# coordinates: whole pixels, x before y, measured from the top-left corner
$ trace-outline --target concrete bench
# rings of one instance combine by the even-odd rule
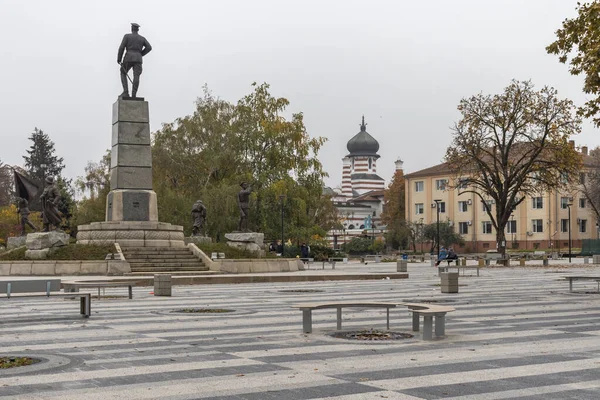
[[[303,315],[303,332],[308,333],[312,333],[312,311],[318,309],[329,309],[333,308],[337,309],[337,330],[342,330],[342,308],[385,308],[387,313],[387,328],[389,331],[389,309],[397,307],[397,303],[375,302],[364,302],[346,301],[348,302],[316,303],[302,303],[293,305],[293,308],[297,308],[301,310]]]
[[[477,271],[477,276],[480,276],[479,270],[483,267],[474,265],[470,266],[462,266],[458,265],[456,266],[452,266],[448,265],[448,266],[439,265],[438,268],[438,275],[439,275],[443,272],[449,272],[450,268],[456,269],[459,274],[461,269],[463,270],[463,277],[465,274],[465,270],[469,269],[473,270],[473,269]]]
[[[61,279],[39,279],[37,280],[24,280],[0,281],[0,295],[5,293],[7,300],[15,297],[22,298],[45,297],[80,297],[80,314],[87,318],[91,316],[91,295],[88,293],[60,293]]]
[[[600,293],[600,276],[565,276],[564,278],[569,281],[569,291],[573,293],[573,281],[579,280],[583,280],[596,281],[598,284],[598,290]]]
[[[433,319],[435,316],[435,337],[445,337],[445,317],[446,313],[456,311],[453,307],[428,304],[418,303],[402,303],[401,305],[406,305],[411,313],[412,311],[412,330],[418,333],[420,326],[420,317],[422,314],[424,318],[423,329],[423,340],[433,340]]]
[[[138,282],[116,282],[78,282],[72,281],[74,282],[63,282],[62,286],[65,292],[79,292],[79,288],[98,288],[98,300],[101,296],[101,289],[109,288],[126,287],[128,288],[128,295],[129,299],[132,299],[132,287],[138,285]]]
[[[381,256],[379,255],[366,255],[362,258],[364,258],[364,262],[366,265],[367,261],[371,261],[371,260],[377,263],[379,263],[381,260]]]
[[[485,253],[483,257],[486,260],[497,260],[502,259],[502,254],[500,253],[495,252],[491,252],[489,253]]]

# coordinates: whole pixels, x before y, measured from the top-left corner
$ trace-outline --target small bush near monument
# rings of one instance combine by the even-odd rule
[[[71,245],[58,248],[55,252],[52,252],[48,255],[47,260],[104,260],[107,254],[115,252],[114,245],[93,245],[71,244]],[[0,260],[12,261],[25,260],[25,252],[27,250],[23,247],[10,252],[0,254]]]
[[[7,369],[9,368],[25,366],[40,362],[41,360],[28,357],[13,357],[7,356],[9,357],[0,357],[0,369]]]
[[[254,259],[261,258],[257,253],[246,250],[236,248],[230,246],[225,243],[208,243],[204,244],[197,245],[199,249],[203,251],[209,258],[212,253],[224,253],[226,259]],[[265,258],[271,258],[275,257],[275,256],[266,252]]]

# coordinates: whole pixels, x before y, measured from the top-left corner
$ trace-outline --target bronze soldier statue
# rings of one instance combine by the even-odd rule
[[[201,200],[197,200],[193,205],[191,215],[192,213],[193,221],[192,236],[204,236],[206,232],[204,232],[207,216],[207,210],[205,206]]]
[[[18,207],[17,211],[20,216],[21,230],[21,236],[26,236],[26,226],[31,227],[35,231],[39,230],[29,219],[30,212],[29,207],[29,203],[27,199],[21,198],[17,198]]]
[[[238,231],[243,232],[248,232],[249,199],[251,193],[251,189],[246,182],[242,182],[240,185],[242,188],[238,194],[238,204],[240,211],[240,218],[238,226]]]
[[[48,176],[45,180],[45,185],[46,185],[40,198],[42,203],[43,215],[43,223],[44,227],[42,232],[48,232],[51,230],[56,230],[60,225],[61,219],[60,213],[57,207],[61,198],[58,188],[54,184],[54,179]],[[54,229],[51,229],[53,225]]]
[[[118,50],[117,62],[120,66],[121,81],[123,88],[123,92],[119,97],[129,97],[128,86],[128,71],[133,68],[132,97],[135,98],[139,87],[139,80],[142,70],[143,56],[150,52],[152,48],[148,41],[138,33],[140,25],[136,23],[131,23],[131,33],[124,36]],[[123,58],[123,55],[126,48],[127,52]]]

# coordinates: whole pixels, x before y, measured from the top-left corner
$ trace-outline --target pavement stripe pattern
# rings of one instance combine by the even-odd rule
[[[401,400],[428,399],[600,399],[600,294],[594,293],[596,283],[580,284],[578,293],[570,294],[561,274],[599,273],[596,269],[568,270],[553,268],[489,268],[479,276],[460,277],[460,294],[440,294],[438,276],[425,265],[410,265],[408,280],[352,281],[190,286],[174,286],[173,297],[153,297],[150,288],[134,288],[134,300],[125,299],[121,289],[106,289],[111,298],[92,301],[92,318],[80,320],[75,300],[53,299],[0,299],[0,355],[29,354],[45,359],[59,356],[69,361],[41,370],[0,370],[0,398],[37,399],[166,399],[170,400],[215,399],[392,399]],[[363,300],[368,301],[420,301],[433,299],[458,309],[447,317],[447,338],[428,342],[415,338],[391,342],[367,342],[336,339],[328,335],[335,330],[335,310],[320,310],[313,313],[314,334],[306,335],[301,332],[301,313],[290,305],[305,301]],[[344,329],[385,329],[385,311],[373,309],[349,309],[344,312]],[[391,311],[391,330],[410,333],[411,317],[404,308]],[[187,315],[171,311],[186,308],[230,308],[236,313],[213,315]],[[377,265],[392,272],[396,265]],[[309,293],[297,292],[306,289],[322,291]]]

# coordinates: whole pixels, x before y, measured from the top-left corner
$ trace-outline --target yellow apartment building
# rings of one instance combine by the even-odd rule
[[[442,163],[435,166],[405,175],[405,199],[406,219],[410,222],[428,224],[435,223],[437,218],[435,200],[439,200],[440,206],[439,222],[449,221],[455,231],[461,234],[465,241],[464,245],[457,247],[458,252],[483,252],[496,248],[496,236],[490,220],[479,197],[472,193],[463,193],[459,195],[457,190],[448,187],[448,182],[452,182],[459,177],[452,176],[446,164]],[[569,228],[571,232],[572,248],[581,247],[581,239],[598,239],[597,221],[595,214],[582,193],[576,191],[572,193],[559,193],[555,191],[526,198],[514,211],[506,228],[506,249],[550,249],[561,252],[568,249]],[[584,161],[584,167],[589,159],[587,147],[582,147],[581,151]],[[489,200],[488,204],[492,207],[492,215],[495,211],[493,201]],[[586,174],[582,173],[579,180],[586,179]]]

